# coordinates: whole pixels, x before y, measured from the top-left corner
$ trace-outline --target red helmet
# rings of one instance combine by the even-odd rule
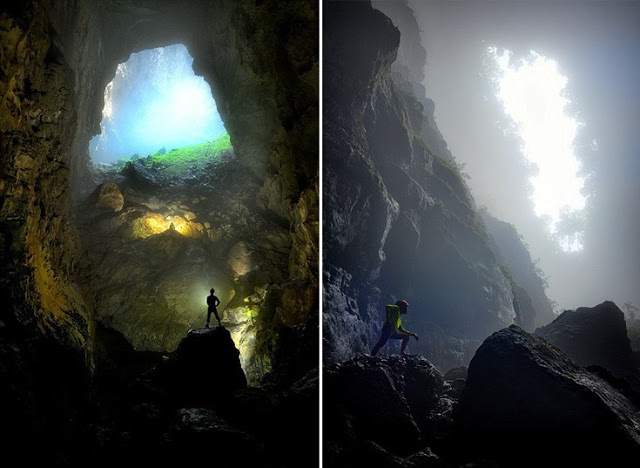
[[[404,299],[402,300],[398,300],[396,303],[396,305],[402,307],[402,306],[407,307],[408,307],[409,303],[405,300]]]

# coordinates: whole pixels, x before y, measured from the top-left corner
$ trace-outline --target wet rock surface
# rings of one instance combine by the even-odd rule
[[[324,411],[325,453],[330,461],[328,466],[342,466],[362,451],[388,453],[404,458],[418,452],[426,446],[441,443],[440,439],[452,422],[453,401],[449,395],[451,388],[437,369],[423,357],[410,355],[404,356],[378,357],[359,355],[354,359],[327,367],[324,378]]]

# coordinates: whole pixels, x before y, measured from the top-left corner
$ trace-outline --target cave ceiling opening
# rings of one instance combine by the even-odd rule
[[[571,109],[572,103],[568,96],[569,82],[558,62],[531,50],[527,56],[516,60],[511,51],[492,46],[487,48],[486,53],[489,71],[485,71],[495,94],[503,109],[507,122],[503,124],[505,134],[513,134],[521,142],[520,153],[531,167],[529,195],[536,216],[542,220],[549,234],[564,252],[580,252],[583,247],[582,240],[585,218],[586,197],[584,193],[585,178],[582,174],[582,165],[576,154],[576,143],[579,131],[584,125]]]
[[[203,451],[165,443],[186,408],[201,408],[215,430],[208,435],[227,447],[219,458],[226,461],[237,448],[250,450],[249,465],[260,459],[267,465],[306,466],[317,421],[319,261],[319,3],[306,0],[288,2],[140,0],[31,0],[5,2],[0,10],[0,115],[0,194],[0,289],[6,302],[0,326],[0,391],[11,454],[31,454],[30,466],[44,459],[28,447],[28,441],[46,439],[46,455],[55,465],[80,466],[90,457],[106,466],[119,459],[148,459],[149,423],[153,426],[153,459],[164,465],[194,451],[198,460],[208,458]],[[179,108],[156,110],[155,137],[180,127],[182,112],[214,99],[219,121],[204,126],[225,131],[206,135],[205,142],[154,142],[150,148],[125,148],[123,164],[93,164],[89,142],[101,132],[105,90],[131,56],[177,46],[189,50],[184,62],[207,88],[206,99]],[[217,157],[197,158],[198,146],[223,138]],[[214,287],[222,328],[213,315],[206,331],[208,293]],[[205,336],[205,347],[180,356],[179,347]],[[238,399],[230,391],[263,382],[269,385]],[[193,145],[194,158],[181,152],[172,164],[166,163],[174,148],[181,149]],[[130,419],[139,407],[153,407],[153,416]],[[123,435],[132,426],[140,427],[140,438]],[[146,387],[151,368],[159,381]],[[99,427],[110,428],[104,439]]]
[[[208,83],[200,76],[196,76],[192,68],[193,58],[182,43],[133,53],[126,62],[118,64],[114,78],[107,85],[104,91],[104,104],[99,134],[93,137],[89,145],[91,159],[95,163],[109,163],[122,159],[145,157],[153,154],[160,155],[174,149],[211,142],[227,134]]]

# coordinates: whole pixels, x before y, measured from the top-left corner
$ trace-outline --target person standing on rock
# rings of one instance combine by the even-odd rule
[[[218,314],[217,307],[221,303],[217,296],[214,295],[214,290],[213,287],[210,291],[210,295],[207,298],[208,312],[207,317],[206,328],[209,328],[211,314],[213,312],[218,322],[218,325],[221,326],[221,322]]]
[[[408,331],[402,327],[401,320],[401,315],[406,315],[408,312],[408,302],[405,300],[398,300],[395,305],[385,305],[386,316],[386,320],[383,326],[379,340],[371,351],[371,355],[375,356],[383,345],[390,339],[398,339],[402,340],[401,350],[400,354],[406,354],[406,349],[411,335],[417,340],[419,339],[418,334]]]

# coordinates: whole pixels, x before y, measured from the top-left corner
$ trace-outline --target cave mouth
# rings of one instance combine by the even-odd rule
[[[118,64],[114,77],[105,88],[100,133],[92,138],[89,144],[89,152],[92,162],[100,164],[111,164],[117,161],[132,160],[153,156],[161,156],[174,150],[216,142],[211,148],[204,146],[194,149],[202,154],[223,144],[230,148],[229,137],[219,113],[209,85],[203,77],[195,75],[192,65],[193,58],[183,43],[150,49],[131,54],[126,62]],[[185,155],[176,154],[169,161],[178,160]]]
[[[287,276],[291,240],[288,223],[266,211],[256,197],[262,186],[262,180],[244,166],[229,147],[214,158],[205,157],[201,165],[187,161],[166,164],[153,155],[146,158],[103,166],[93,171],[93,178],[98,184],[94,191],[79,204],[76,213],[76,224],[84,252],[80,265],[90,292],[89,299],[97,325],[109,332],[95,335],[100,346],[116,356],[130,347],[142,356],[173,353],[189,331],[204,328],[207,315],[207,297],[213,288],[220,301],[219,311],[223,326],[228,330],[240,354],[240,362],[250,385],[257,384],[271,369],[270,359],[265,355],[260,331],[265,329],[264,322],[274,316],[282,285]],[[114,335],[120,336],[116,343],[127,345],[115,350],[103,343],[105,335],[111,343]],[[168,157],[186,148],[159,155]]]
[[[269,344],[266,324],[275,314],[283,283],[288,276],[289,254],[292,244],[287,221],[269,212],[257,196],[265,182],[237,158],[207,83],[193,74],[191,58],[183,44],[131,54],[129,61],[119,65],[113,81],[106,87],[101,134],[90,142],[93,163],[89,172],[94,190],[77,205],[76,223],[85,254],[81,262],[97,326],[109,332],[96,334],[96,341],[113,356],[130,349],[143,356],[173,353],[189,331],[204,327],[207,314],[206,298],[213,287],[219,300],[222,325],[229,331],[240,354],[240,362],[250,384],[255,384],[271,370],[271,361],[266,350]],[[170,127],[179,127],[178,140],[169,140]],[[186,97],[197,96],[195,105],[187,105]]]

